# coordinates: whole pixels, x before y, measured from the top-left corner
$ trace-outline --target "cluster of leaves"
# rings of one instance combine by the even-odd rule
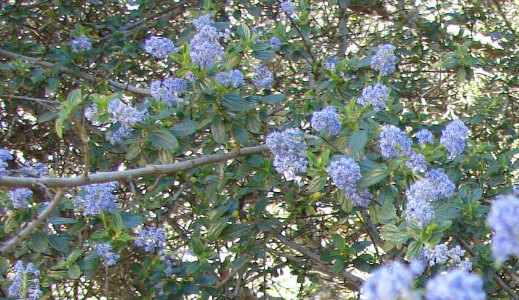
[[[10,175],[29,180],[35,175],[22,171],[26,163],[42,162],[56,181],[26,185],[34,191],[27,207],[14,209],[8,196],[8,183],[0,198],[5,209],[1,211],[0,237],[5,244],[35,220],[55,193],[66,191],[56,208],[51,210],[41,226],[0,257],[0,296],[7,296],[16,260],[31,261],[37,270],[44,297],[67,298],[105,297],[127,299],[165,299],[199,295],[204,298],[311,297],[326,288],[353,298],[359,293],[362,279],[385,262],[417,258],[422,250],[440,244],[461,245],[469,254],[475,272],[481,275],[488,298],[516,297],[519,287],[515,273],[519,265],[514,257],[498,268],[494,263],[489,244],[491,233],[485,221],[494,196],[510,192],[517,163],[518,144],[517,35],[510,18],[519,8],[513,4],[482,0],[415,5],[413,1],[397,0],[359,1],[178,1],[141,0],[135,1],[9,1],[0,5],[0,58],[1,146],[16,156],[7,162]],[[463,153],[452,158],[440,142],[413,148],[423,154],[428,165],[444,170],[457,189],[453,197],[434,203],[435,220],[422,227],[405,220],[406,189],[421,177],[406,167],[406,157],[386,159],[380,154],[379,138],[382,125],[394,125],[412,134],[423,128],[431,130],[438,140],[447,121],[462,118],[470,131],[470,140]],[[276,171],[264,144],[267,134],[293,127],[306,132],[308,169],[293,181],[288,181]],[[103,171],[127,174],[113,191],[117,206],[88,216],[75,206],[75,199],[85,196],[85,189],[59,177],[94,176]],[[356,207],[332,182],[326,170],[331,161],[346,154],[359,163],[362,176],[356,186],[369,190],[373,198],[368,208]],[[204,14],[210,15],[217,30],[228,33],[217,41],[224,47],[223,57],[212,65],[200,67],[190,57],[190,42],[197,31],[191,21]],[[110,143],[109,138],[118,127],[108,107],[115,98],[146,113],[122,143]],[[176,106],[151,97],[150,82],[168,77],[184,78],[187,83]],[[311,114],[329,105],[335,106],[342,126],[335,137],[317,135],[311,129]],[[396,45],[397,70],[384,77],[369,66],[378,45],[386,43]],[[384,109],[357,104],[363,87],[379,82],[386,84],[391,92]],[[172,39],[177,49],[162,59],[151,56],[143,47],[150,35]],[[144,229],[164,228],[166,244],[147,250],[134,241]],[[234,86],[218,83],[215,74],[234,69],[242,71],[245,83]],[[260,64],[273,73],[272,87],[258,88],[254,77]],[[116,264],[109,265],[95,249],[97,244],[109,242],[118,257]],[[92,47],[78,52],[70,42],[83,35],[88,38]],[[416,284],[423,287],[427,279],[444,269],[429,266]],[[186,164],[174,174],[146,165]],[[187,166],[189,160],[210,157],[216,159]],[[87,118],[84,113],[95,106],[95,117]],[[278,290],[292,280],[296,280],[286,292]],[[122,172],[134,169],[145,170],[137,175]],[[237,154],[231,158],[221,158],[235,149]],[[279,7],[291,3],[292,11]],[[242,155],[238,149],[253,149]],[[333,67],[326,61],[335,57]]]

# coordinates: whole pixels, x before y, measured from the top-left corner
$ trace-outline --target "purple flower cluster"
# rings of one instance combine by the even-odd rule
[[[410,156],[411,152],[412,139],[405,133],[397,127],[393,125],[384,125],[381,130],[380,137],[380,146],[382,155],[384,158],[388,158],[402,156]]]
[[[273,82],[273,80],[272,73],[265,67],[261,65],[260,65],[253,67],[254,74],[252,78],[253,83],[257,89],[265,89],[270,88]]]
[[[327,135],[337,135],[341,128],[341,124],[338,118],[337,112],[334,107],[330,106],[326,106],[323,110],[314,112],[311,118],[311,124],[313,128],[318,132]]]
[[[107,242],[102,242],[104,243],[99,243],[95,245],[94,249],[97,255],[104,259],[105,262],[107,266],[111,266],[115,265],[117,261],[120,257],[120,255],[112,252],[113,251],[111,243]]]
[[[73,39],[70,43],[71,50],[74,52],[79,52],[91,50],[92,46],[88,38],[84,35],[81,35],[75,39]]]
[[[362,91],[362,95],[357,100],[358,105],[365,105],[369,103],[375,109],[382,109],[386,107],[385,100],[389,99],[389,91],[387,87],[383,84],[377,83],[378,84],[366,86]]]
[[[295,5],[291,0],[281,0],[279,8],[279,11],[285,13],[289,16],[293,15],[294,11]]]
[[[326,170],[332,179],[334,185],[344,191],[346,198],[351,199],[353,206],[358,206],[367,207],[371,201],[371,195],[367,189],[358,190],[356,186],[357,182],[361,179],[360,167],[356,161],[352,158],[347,158],[343,157],[338,160],[331,162]]]
[[[35,300],[39,299],[43,294],[40,288],[40,283],[38,277],[40,273],[34,266],[32,263],[27,263],[26,265],[21,261],[17,261],[14,267],[14,274],[11,275],[10,280],[11,282],[7,290],[8,296],[17,299],[31,300]]]
[[[20,208],[27,208],[29,204],[28,200],[33,194],[32,190],[31,190],[27,188],[16,188],[18,189],[13,189],[8,191],[7,195],[12,204],[13,208],[17,209]]]
[[[408,160],[406,162],[406,166],[414,172],[416,173],[419,172],[425,172],[427,169],[425,158],[422,154],[412,151],[411,155],[410,155]]]
[[[387,300],[408,299],[419,299],[417,294],[413,287],[414,279],[416,275],[413,271],[408,269],[404,264],[396,261],[393,261],[388,264],[380,267],[365,281],[361,288],[360,300],[379,300],[383,299]]]
[[[227,86],[231,86],[235,88],[239,86],[244,83],[244,80],[242,72],[238,70],[235,69],[227,71],[219,72],[215,74],[215,81],[222,85]]]
[[[218,41],[220,35],[214,25],[214,24],[209,15],[203,15],[194,20],[192,24],[196,27],[197,32],[190,41],[190,56],[192,61],[201,68],[204,67],[208,68],[222,59],[224,50]]]
[[[89,185],[82,188],[78,197],[74,199],[73,203],[77,211],[78,210],[82,210],[84,216],[93,215],[97,215],[103,210],[107,210],[116,208],[116,196],[111,192],[117,187],[117,183],[111,182],[112,183],[95,184]]]
[[[323,66],[327,69],[331,71],[335,70],[335,68],[339,60],[337,57],[328,57],[323,60]]]
[[[395,46],[389,44],[385,44],[378,47],[378,51],[376,53],[371,59],[371,67],[375,70],[380,72],[383,76],[390,74],[395,68],[397,58],[394,54]]]
[[[170,39],[163,37],[157,37],[153,36],[145,41],[144,48],[146,52],[150,54],[155,58],[161,59],[167,57],[169,53],[173,52],[178,50]]]
[[[486,299],[485,293],[483,289],[483,281],[480,276],[474,273],[470,273],[459,269],[453,269],[440,274],[431,279],[429,279],[426,285],[425,300],[481,300]]]
[[[7,169],[8,165],[7,161],[10,160],[14,159],[13,158],[12,154],[7,150],[3,149],[0,149],[0,175],[6,175],[8,174],[8,170]]]
[[[428,264],[429,266],[440,265],[447,265],[451,267],[458,268],[467,271],[471,271],[472,267],[472,262],[467,258],[463,261],[463,257],[466,251],[462,249],[459,245],[449,249],[445,244],[440,244],[432,249],[428,248],[423,249],[420,255]]]
[[[152,81],[150,85],[150,91],[153,98],[157,100],[161,100],[169,106],[173,106],[177,104],[181,100],[179,96],[180,94],[187,86],[186,82],[180,78],[166,78],[161,81],[159,80]]]
[[[434,142],[434,138],[432,132],[426,129],[422,129],[416,133],[415,136],[418,140],[418,144],[420,145],[424,145],[426,143],[432,144]]]
[[[297,174],[306,172],[308,161],[305,154],[305,150],[307,149],[307,145],[304,140],[304,135],[298,128],[293,128],[280,132],[274,132],[268,135],[266,139],[266,143],[274,156],[274,166],[278,172],[284,174],[287,180],[294,180]]]
[[[150,227],[147,229],[142,229],[138,232],[136,237],[134,237],[134,242],[138,247],[143,247],[145,251],[150,252],[156,250],[159,252],[162,252],[165,246],[165,234],[163,229],[159,227]]]
[[[503,263],[510,256],[515,256],[519,257],[519,218],[517,217],[519,214],[519,197],[511,195],[500,196],[492,203],[491,210],[487,218],[488,226],[494,233],[491,244],[492,248],[492,254],[498,264]]]
[[[430,202],[437,201],[452,196],[455,190],[455,185],[451,182],[446,174],[438,170],[433,169],[427,172],[425,177],[414,182],[406,192],[407,200],[406,208],[405,212],[407,221],[414,220],[421,226],[427,225],[432,219],[434,215]]]
[[[453,158],[458,155],[462,153],[466,144],[466,140],[468,136],[468,129],[460,119],[450,122],[442,132],[442,137],[441,135],[440,141],[445,147],[449,153],[449,158]]]
[[[136,123],[142,121],[147,115],[147,111],[140,111],[134,107],[129,104],[123,102],[119,99],[114,99],[108,104],[107,111],[111,115],[110,120],[114,124],[118,124],[119,127],[113,131],[108,140],[113,144],[119,144],[121,143],[130,136],[133,130],[132,126]]]
[[[270,45],[273,50],[279,50],[282,44],[282,41],[278,38],[275,36],[271,36],[269,40]]]

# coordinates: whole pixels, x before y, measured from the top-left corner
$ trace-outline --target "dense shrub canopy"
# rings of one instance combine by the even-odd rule
[[[0,296],[21,299],[190,299],[298,299],[518,299],[519,211],[519,187],[512,186],[517,179],[519,145],[518,6],[514,1],[412,1],[408,0],[268,1],[160,1],[156,0],[14,1],[0,3],[0,207]]]

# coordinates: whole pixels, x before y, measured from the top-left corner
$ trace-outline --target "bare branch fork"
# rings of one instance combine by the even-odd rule
[[[178,172],[204,165],[221,162],[237,158],[243,156],[258,154],[268,149],[267,145],[258,145],[254,146],[241,148],[225,153],[207,155],[197,158],[169,164],[159,165],[149,165],[145,167],[121,171],[115,171],[91,173],[88,176],[82,175],[74,177],[56,178],[50,177],[30,178],[24,177],[0,176],[0,187],[17,188],[24,187],[31,188],[42,184],[50,188],[70,188],[93,184],[117,181],[125,181],[131,178],[139,178],[144,176],[153,175],[169,174]]]

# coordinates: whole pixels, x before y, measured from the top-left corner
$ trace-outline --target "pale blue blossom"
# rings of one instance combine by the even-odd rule
[[[449,123],[443,131],[441,136],[440,141],[445,147],[449,153],[449,158],[453,158],[458,155],[462,153],[464,149],[466,144],[466,140],[468,136],[468,129],[461,120],[457,119]]]
[[[483,281],[481,277],[475,273],[471,273],[458,269],[453,269],[439,274],[433,278],[428,280],[426,285],[425,300],[483,300],[487,298],[483,289]]]
[[[144,49],[155,58],[161,59],[167,57],[169,53],[177,51],[177,49],[171,40],[167,38],[163,37],[157,37],[153,36],[146,40],[144,45]]]
[[[316,111],[312,114],[311,121],[312,128],[318,132],[327,135],[337,135],[341,128],[341,124],[338,118],[338,115],[335,108],[331,106],[327,106],[320,111]]]
[[[376,54],[371,58],[371,66],[374,70],[378,71],[383,75],[387,75],[394,71],[396,63],[397,58],[394,54],[396,47],[390,44],[386,44],[378,47]]]
[[[266,143],[270,150],[274,156],[274,166],[278,172],[284,174],[287,180],[294,180],[297,174],[306,172],[308,161],[305,154],[308,145],[305,143],[303,134],[298,128],[292,128],[281,132],[274,132],[269,134],[266,139]]]

